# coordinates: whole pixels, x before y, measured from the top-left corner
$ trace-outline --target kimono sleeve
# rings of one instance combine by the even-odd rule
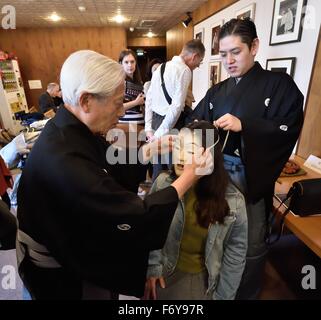
[[[241,118],[242,126],[242,134],[244,145],[243,153],[245,154],[246,174],[248,184],[249,194],[253,201],[260,199],[272,188],[282,169],[292,152],[301,130],[303,122],[303,95],[296,86],[293,80],[284,75],[280,82],[279,82],[267,108],[266,114],[262,118],[258,118],[245,117]]]

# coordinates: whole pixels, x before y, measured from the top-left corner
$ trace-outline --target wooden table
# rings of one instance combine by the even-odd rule
[[[285,218],[285,224],[287,228],[291,231],[302,241],[314,252],[321,258],[321,216],[314,216],[300,217],[293,215],[291,211]],[[297,156],[290,157],[303,168],[308,174],[302,176],[288,177],[280,177],[275,185],[275,194],[286,194],[294,182],[302,179],[321,178],[321,175],[306,167],[302,165],[305,161],[304,159]],[[274,207],[279,207],[280,201],[275,195],[273,202]],[[286,208],[284,205],[279,211],[284,212]]]

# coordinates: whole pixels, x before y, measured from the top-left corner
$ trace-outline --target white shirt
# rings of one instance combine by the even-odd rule
[[[165,117],[160,126],[153,135],[158,138],[166,134],[173,128],[177,121],[182,110],[184,109],[187,92],[191,79],[192,74],[190,68],[185,63],[183,59],[179,56],[174,56],[171,61],[167,62],[164,74],[164,80],[165,86],[169,95],[172,99],[171,105],[168,104],[161,86],[161,67],[157,68],[152,77],[151,84],[146,97],[145,106],[145,131],[152,131],[152,113],[155,112],[160,115]]]

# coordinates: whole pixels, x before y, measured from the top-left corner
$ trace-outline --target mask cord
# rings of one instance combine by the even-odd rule
[[[221,151],[223,152],[225,148],[227,142],[230,132],[230,130],[228,130],[225,138],[223,146],[222,145],[222,150]]]

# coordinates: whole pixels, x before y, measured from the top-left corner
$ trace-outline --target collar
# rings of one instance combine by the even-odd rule
[[[182,57],[180,56],[174,56],[172,59],[173,62],[183,63],[182,64],[186,65],[186,64]]]

